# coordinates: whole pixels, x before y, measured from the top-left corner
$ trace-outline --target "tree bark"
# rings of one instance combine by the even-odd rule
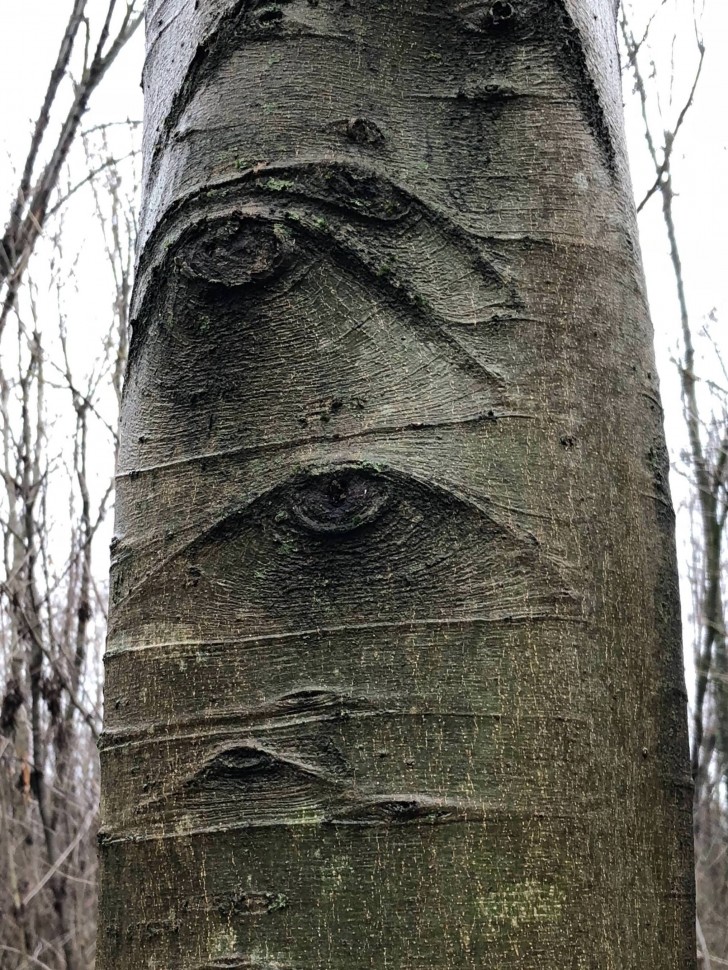
[[[102,766],[102,889],[99,970],[443,970],[686,969],[695,967],[690,784],[673,529],[662,419],[624,145],[613,0],[285,0],[150,0],[147,13],[145,177],[130,355],[122,412]]]

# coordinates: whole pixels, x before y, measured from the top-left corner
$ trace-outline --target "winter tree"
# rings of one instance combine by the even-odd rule
[[[122,408],[102,759],[102,878],[99,970],[466,970],[622,970],[694,968],[691,803],[673,530],[661,412],[622,130],[614,0],[284,0],[148,0],[145,171],[129,364]]]

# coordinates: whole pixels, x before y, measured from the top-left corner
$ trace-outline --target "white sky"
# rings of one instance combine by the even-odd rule
[[[728,3],[724,0],[706,0],[702,26],[707,52],[702,80],[674,153],[673,178],[678,195],[675,214],[690,310],[697,331],[713,313],[712,335],[728,356],[726,325],[728,318],[728,114]],[[22,165],[34,123],[72,0],[0,0],[0,191],[0,222],[6,218],[16,180],[12,170]],[[670,359],[676,353],[679,319],[658,196],[647,205],[640,221],[643,254],[655,330],[668,437],[674,459],[685,445],[676,370]],[[78,281],[62,297],[82,369],[83,356],[108,322],[108,276],[98,265],[98,243],[89,214],[90,193],[80,192],[66,210],[67,255],[78,254]],[[696,56],[691,24],[692,0],[632,0],[637,25],[660,7],[653,38],[657,59],[657,78],[666,120],[673,121],[692,79]],[[142,118],[141,72],[144,42],[140,30],[101,86],[83,123],[86,129],[101,122]],[[624,92],[635,193],[639,200],[653,179],[644,147],[642,130],[630,79],[625,78]],[[722,381],[707,340],[699,343],[699,367],[704,375]],[[107,477],[112,457],[107,440],[98,432],[99,489]],[[687,517],[679,515],[679,547],[683,575],[687,556]],[[686,501],[686,483],[672,474],[673,495],[678,508]],[[92,22],[97,24],[107,0],[89,0]],[[674,56],[673,108],[669,104],[670,56]],[[72,429],[59,427],[59,455]],[[108,564],[97,557],[97,575],[104,576]],[[690,612],[690,597],[684,584],[683,612]],[[128,151],[129,142],[119,135],[118,152]],[[82,161],[76,157],[77,180],[83,177]],[[131,168],[126,170],[127,183],[135,177]],[[39,252],[35,262],[42,263],[43,253]]]
[[[692,328],[696,338],[696,365],[701,407],[711,404],[706,378],[726,386],[727,382],[716,359],[718,350],[728,366],[728,117],[725,103],[728,90],[728,4],[723,0],[706,0],[700,28],[706,47],[705,63],[695,99],[676,142],[672,167],[675,192],[674,215]],[[692,688],[691,596],[686,570],[691,557],[690,522],[686,507],[690,492],[686,479],[679,472],[681,451],[688,447],[681,407],[679,379],[674,360],[679,352],[680,318],[659,196],[655,195],[640,214],[640,237],[653,323],[667,435],[674,467],[670,483],[677,512],[678,545],[688,688]],[[661,8],[651,36],[655,57],[657,85],[667,127],[673,124],[691,87],[698,58],[692,16],[694,0],[631,0],[637,18],[643,24],[654,11]],[[644,132],[637,98],[632,91],[631,78],[623,78],[628,141],[635,196],[639,202],[655,179],[644,141]],[[707,325],[711,339],[699,336]]]

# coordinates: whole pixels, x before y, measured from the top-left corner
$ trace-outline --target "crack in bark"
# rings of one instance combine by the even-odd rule
[[[484,822],[487,816],[482,807],[466,801],[434,797],[423,794],[393,794],[391,795],[363,796],[352,800],[352,804],[342,806],[322,818],[322,824],[332,826],[351,826],[356,827],[414,825],[438,825],[465,822]]]
[[[275,961],[253,957],[239,952],[235,952],[198,963],[191,967],[191,970],[295,970],[290,964],[282,964]]]
[[[534,420],[536,415],[526,413],[495,411],[490,410],[485,413],[452,421],[430,422],[411,422],[406,424],[389,426],[382,425],[349,434],[343,433],[335,433],[328,435],[309,435],[283,441],[254,446],[234,448],[226,451],[207,452],[164,463],[118,471],[116,477],[118,481],[127,478],[135,479],[143,475],[217,459],[230,459],[247,457],[293,449],[326,441],[335,442],[348,442],[406,432],[423,431],[480,425],[492,425],[503,420]]]

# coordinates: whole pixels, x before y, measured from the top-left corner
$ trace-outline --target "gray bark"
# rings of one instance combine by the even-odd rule
[[[382,970],[687,969],[695,966],[689,777],[673,529],[660,403],[623,141],[613,0],[430,0],[289,0],[280,3],[156,0],[147,10],[145,178],[132,344],[123,404],[102,760],[103,802],[100,970]]]

